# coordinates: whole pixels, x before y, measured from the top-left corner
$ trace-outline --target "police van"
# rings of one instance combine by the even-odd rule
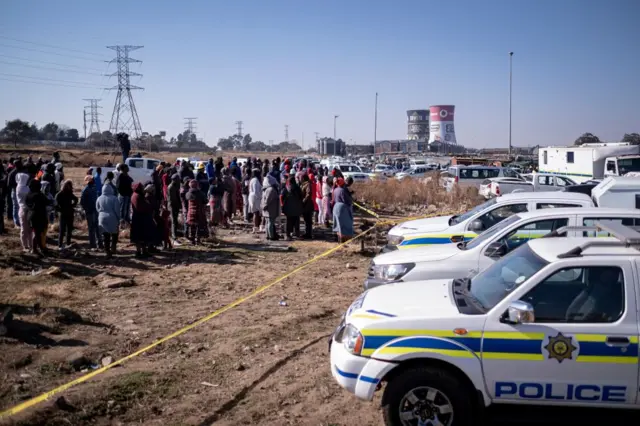
[[[487,229],[514,214],[546,208],[579,207],[594,207],[594,202],[587,194],[573,193],[540,192],[538,193],[520,193],[510,194],[491,199],[460,215],[435,217],[408,221],[395,226],[389,231],[387,236],[388,244],[383,248],[383,252],[435,244],[456,243],[471,240]]]
[[[515,214],[493,226],[472,240],[456,243],[425,246],[412,250],[393,251],[376,256],[372,261],[364,285],[365,290],[392,282],[425,280],[446,278],[450,279],[470,276],[486,268],[505,255],[531,239],[538,238],[564,227],[590,226],[595,222],[615,222],[627,226],[640,226],[640,210],[630,209],[593,208],[572,208],[542,209],[527,213]],[[568,231],[561,236],[606,236],[603,232],[598,235],[591,231]]]
[[[640,408],[638,343],[640,300],[640,233],[619,224],[599,222],[585,230],[610,233],[612,238],[544,238],[531,240],[470,279],[440,280],[387,285],[363,293],[350,306],[330,340],[330,359],[332,375],[342,387],[364,400],[370,400],[385,381],[382,399],[383,416],[386,426],[429,425],[463,426],[475,424],[484,407],[498,403],[621,408]]]

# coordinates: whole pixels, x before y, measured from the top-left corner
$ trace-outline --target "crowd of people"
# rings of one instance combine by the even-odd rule
[[[120,229],[130,227],[129,238],[136,248],[136,257],[146,258],[161,248],[170,249],[187,241],[196,245],[214,234],[217,227],[227,228],[239,222],[250,224],[253,233],[265,233],[267,240],[313,239],[314,225],[332,228],[341,243],[354,236],[352,180],[344,178],[338,169],[331,170],[302,161],[294,163],[289,159],[260,160],[256,158],[239,165],[236,158],[225,164],[221,157],[202,163],[196,168],[188,161],[159,164],[147,182],[133,182],[126,164],[118,164],[114,171],[103,172],[100,167],[88,169],[79,198],[75,195],[72,181],[64,178],[64,168],[57,152],[50,161],[16,158],[5,159],[0,166],[0,233],[5,233],[4,216],[20,230],[20,240],[23,250],[42,256],[47,255],[47,232],[57,219],[58,225],[57,249],[64,250],[71,245],[74,226],[78,216],[86,222],[90,249],[104,250],[108,259],[116,254]]]

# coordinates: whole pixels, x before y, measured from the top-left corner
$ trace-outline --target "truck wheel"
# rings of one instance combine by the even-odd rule
[[[473,407],[472,402],[474,395],[470,395],[465,386],[454,376],[444,371],[431,367],[415,367],[404,371],[387,383],[382,400],[383,415],[386,426],[466,426],[471,424]]]

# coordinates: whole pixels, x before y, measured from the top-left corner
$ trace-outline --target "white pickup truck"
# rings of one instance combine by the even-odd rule
[[[479,194],[487,199],[511,193],[522,192],[540,192],[559,191],[568,186],[575,185],[576,181],[560,175],[544,173],[533,173],[529,175],[520,175],[517,177],[504,177],[485,179],[481,184],[479,190]]]
[[[421,425],[471,426],[479,423],[485,407],[501,403],[542,405],[564,407],[593,407],[621,409],[640,409],[639,350],[640,300],[640,233],[619,225],[598,224],[600,231],[612,234],[615,238],[553,238],[532,240],[470,279],[438,280],[387,285],[363,293],[349,307],[330,340],[330,369],[337,383],[360,399],[372,401],[376,390],[384,389],[381,401],[384,423],[388,426]]]
[[[613,222],[632,227],[640,226],[640,210],[589,207],[591,208],[557,208],[536,210],[532,212],[515,214],[493,226],[470,241],[437,245],[429,245],[410,250],[398,250],[378,255],[372,260],[364,286],[364,290],[390,283],[416,281],[446,278],[450,279],[467,277],[485,269],[502,257],[528,241],[542,237],[565,227],[577,227],[592,226],[596,222]],[[596,236],[594,232],[587,232],[568,230],[560,235],[570,237],[577,236]],[[602,237],[607,235],[596,235]]]
[[[129,175],[133,180],[134,183],[144,183],[151,180],[151,176],[156,167],[161,163],[161,160],[149,158],[140,158],[130,157],[124,162],[129,168]],[[115,169],[112,172],[117,173]]]

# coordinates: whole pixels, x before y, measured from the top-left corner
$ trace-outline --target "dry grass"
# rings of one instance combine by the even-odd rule
[[[354,187],[356,201],[372,207],[386,211],[394,211],[398,209],[427,208],[432,205],[439,209],[444,208],[456,210],[469,208],[479,204],[481,200],[475,187],[463,187],[455,186],[453,190],[449,192],[439,184],[439,180],[433,179],[407,180],[399,181],[395,179],[391,179],[384,181],[376,181]],[[429,209],[434,210],[433,206]]]

